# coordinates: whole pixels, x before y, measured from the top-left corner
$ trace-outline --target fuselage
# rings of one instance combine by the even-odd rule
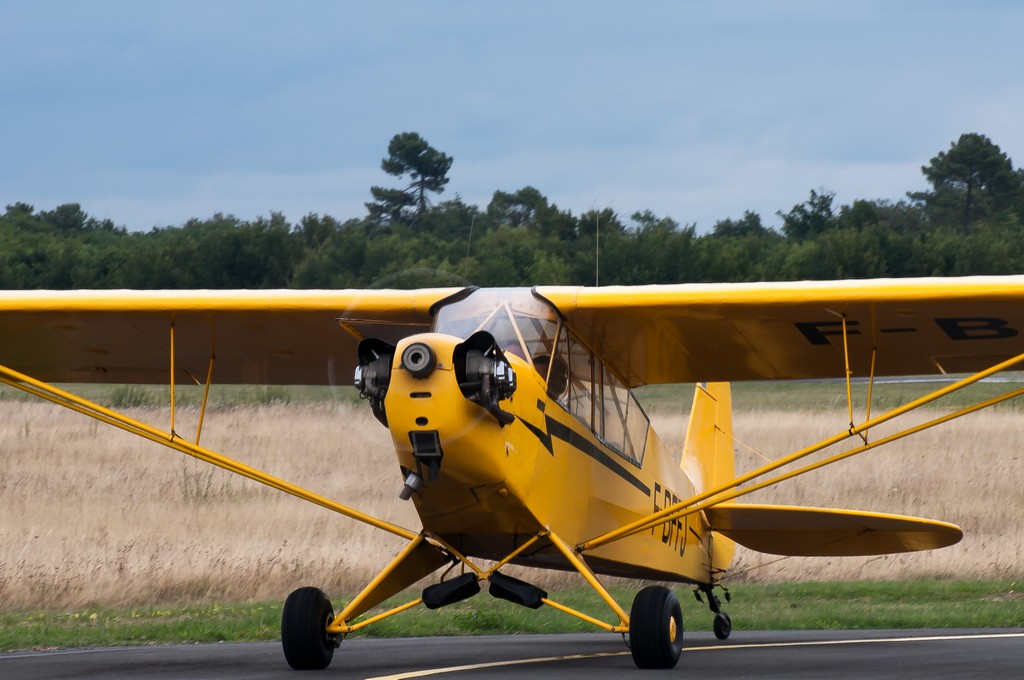
[[[565,327],[556,311],[524,289],[477,292],[441,305],[435,313],[433,332],[403,338],[390,356],[390,374],[381,406],[407,486],[425,529],[468,556],[499,560],[545,529],[574,545],[624,525],[696,493],[695,487],[651,427],[648,418],[635,398],[595,355]],[[587,562],[598,574],[702,583],[711,583],[711,533],[701,513],[586,552]],[[559,552],[543,541],[516,558],[517,563],[554,568],[568,567]],[[498,389],[509,369],[514,372],[513,385]]]

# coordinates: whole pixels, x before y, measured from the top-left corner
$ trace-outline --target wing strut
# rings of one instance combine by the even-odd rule
[[[169,335],[170,358],[169,383],[170,405],[170,426],[169,431],[171,438],[177,437],[175,429],[175,413],[176,409],[175,388],[175,325],[172,319],[170,326]]]
[[[845,312],[841,315],[842,325],[844,364],[844,370],[848,407],[849,426],[851,430],[855,427],[854,414],[854,407],[852,391],[852,382],[853,372],[850,366],[850,360],[847,316]],[[871,405],[874,383],[877,352],[877,346],[873,342],[872,347],[865,420],[870,420]],[[867,429],[858,433],[864,444],[868,443]]]
[[[216,355],[215,350],[215,334],[211,329],[211,341],[210,356],[206,381],[204,388],[202,401],[197,428],[195,444],[199,444],[206,411],[207,407],[209,394],[212,381],[213,372]]]
[[[844,459],[873,449],[967,414],[972,413],[1024,394],[1024,387],[896,433],[889,436],[767,480],[741,490],[739,486],[852,437],[860,436],[871,428],[893,419],[1024,361],[1024,353],[939,389],[849,429],[738,477],[724,484],[616,529],[579,544],[576,548],[582,552],[646,531],[654,527],[695,513],[719,503],[727,501]]]
[[[14,388],[64,407],[211,464],[377,528],[410,540],[415,539],[418,534],[407,529],[361,512],[218,453],[182,439],[172,431],[165,432],[78,396],[4,366],[0,364],[0,382]]]

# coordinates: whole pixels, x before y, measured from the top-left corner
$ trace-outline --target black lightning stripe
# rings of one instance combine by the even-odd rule
[[[537,438],[549,453],[553,455],[553,449],[551,435],[525,420],[519,417],[519,421],[529,429]]]
[[[553,449],[552,439],[556,438],[565,442],[573,448],[590,457],[648,496],[652,495],[650,488],[609,454],[583,436],[546,415],[545,418],[546,432],[519,417],[519,420],[534,434],[549,453],[554,454]]]

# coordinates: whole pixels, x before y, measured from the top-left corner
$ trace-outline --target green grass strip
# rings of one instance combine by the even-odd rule
[[[1024,586],[1011,582],[913,581],[909,582],[846,582],[737,585],[732,591],[734,602],[722,605],[731,614],[735,630],[1024,627]],[[0,613],[0,651],[78,647],[178,643],[262,641],[279,639],[280,601],[248,604],[177,606],[125,609],[87,608],[72,612],[25,611]],[[368,627],[355,635],[382,637],[529,633],[590,632],[596,628],[550,608],[527,610],[483,594],[436,612],[419,607]],[[587,589],[553,593],[551,598],[610,622],[615,620],[605,604]],[[707,608],[696,601],[687,589],[676,589],[682,603],[686,630],[710,630],[712,617]],[[613,595],[627,608],[636,589],[612,588]],[[336,610],[345,603],[336,601]]]

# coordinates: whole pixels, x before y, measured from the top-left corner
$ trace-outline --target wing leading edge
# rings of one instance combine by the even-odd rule
[[[0,364],[49,382],[100,383],[168,383],[171,326],[174,325],[176,381],[205,380],[211,354],[215,354],[214,382],[221,384],[278,384],[351,385],[359,331],[391,340],[429,328],[430,306],[458,289],[425,289],[413,291],[377,290],[305,291],[301,290],[169,291],[0,291]],[[343,321],[351,329],[348,333],[339,326]]]
[[[875,348],[875,376],[950,373],[978,370],[1024,351],[1024,276],[737,284],[692,284],[604,288],[538,287],[535,292],[555,306],[573,328],[629,386],[689,382],[843,377],[843,317],[854,376],[869,376]],[[358,336],[338,330],[339,321],[347,321],[353,330],[392,340],[428,328],[430,307],[459,289],[426,289],[411,291],[381,290],[302,291],[0,291],[0,362],[41,379],[60,382],[166,383],[170,324],[174,320],[178,361],[192,376],[205,376],[212,344],[216,353],[215,382],[265,384],[349,384]]]

